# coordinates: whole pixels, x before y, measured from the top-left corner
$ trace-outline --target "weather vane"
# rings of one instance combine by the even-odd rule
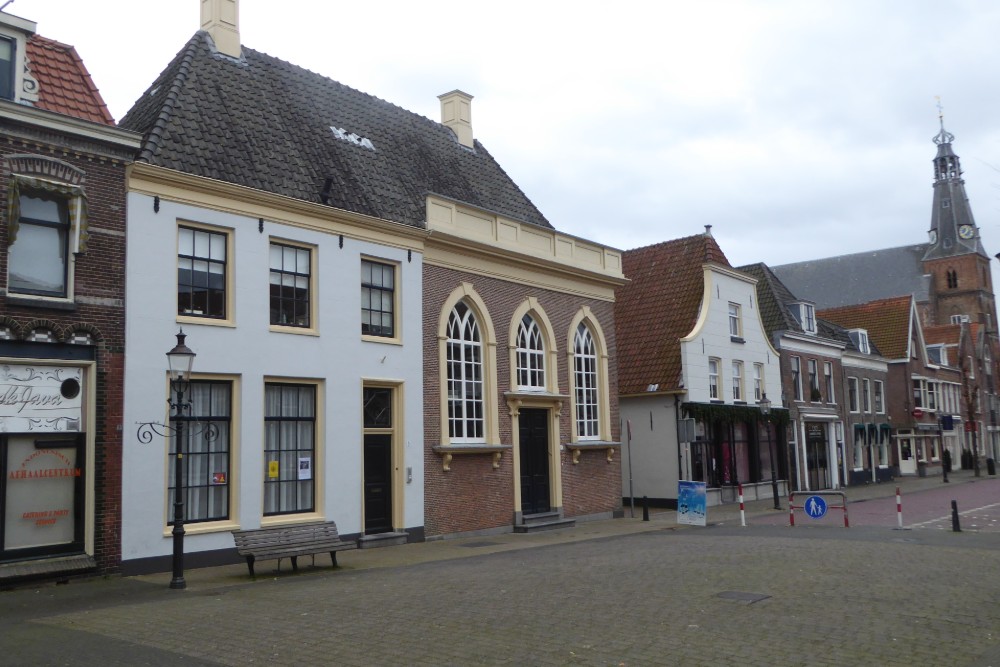
[[[941,96],[935,96],[936,104],[938,111],[940,127],[940,132],[933,138],[934,144],[950,143],[954,140],[954,136],[946,131],[943,124],[943,107],[941,103]]]

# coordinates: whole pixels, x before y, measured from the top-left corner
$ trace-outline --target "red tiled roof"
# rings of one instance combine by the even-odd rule
[[[906,359],[910,332],[910,319],[912,304],[912,296],[909,295],[873,301],[863,304],[817,311],[816,316],[848,329],[858,328],[867,330],[869,338],[875,345],[883,356],[889,359]]]
[[[930,345],[942,344],[943,345],[958,345],[960,340],[961,330],[961,325],[955,324],[928,326],[923,328],[925,342]]]
[[[691,332],[697,320],[704,289],[703,264],[710,262],[727,267],[731,266],[713,237],[702,234],[627,251],[623,255],[623,273],[631,282],[617,289],[615,309],[619,389],[622,394],[643,393],[650,384],[658,384],[660,391],[679,389],[681,376],[680,338]]]
[[[74,47],[37,35],[31,36],[26,45],[29,68],[32,76],[37,80],[39,97],[36,107],[86,120],[114,126],[114,120],[83,62],[78,55]]]

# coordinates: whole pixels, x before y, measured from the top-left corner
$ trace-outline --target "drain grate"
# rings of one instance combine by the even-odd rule
[[[716,594],[719,598],[752,604],[763,600],[770,599],[770,595],[749,592],[731,591],[726,591]]]

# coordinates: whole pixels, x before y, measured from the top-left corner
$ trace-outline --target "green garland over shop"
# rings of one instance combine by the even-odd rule
[[[722,422],[727,423],[761,421],[768,421],[780,427],[786,426],[790,419],[788,410],[784,408],[772,408],[769,414],[764,415],[759,408],[753,405],[712,404],[686,402],[681,404],[681,408],[685,411],[688,416],[698,421],[707,423]]]

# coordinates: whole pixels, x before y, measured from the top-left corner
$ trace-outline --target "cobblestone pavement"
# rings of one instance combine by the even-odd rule
[[[730,508],[715,515],[726,519],[704,528],[676,527],[666,512],[645,523],[636,518],[593,523],[543,536],[502,535],[341,554],[344,567],[334,572],[325,566],[248,581],[244,568],[190,573],[188,591],[166,590],[168,576],[99,580],[0,593],[0,665],[609,665],[613,667],[648,665],[899,665],[1000,666],[1000,534],[817,525],[805,530],[756,524],[740,528]],[[364,563],[409,553],[410,562],[367,569]]]

